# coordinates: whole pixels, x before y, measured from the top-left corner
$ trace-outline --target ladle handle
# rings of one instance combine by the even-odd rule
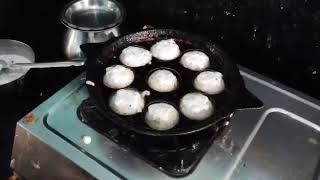
[[[79,66],[83,66],[84,65],[84,61],[80,60],[75,60],[77,61],[66,61],[50,62],[32,63],[21,63],[11,64],[10,66],[13,68],[17,68],[21,67],[26,68],[44,68],[61,67]]]

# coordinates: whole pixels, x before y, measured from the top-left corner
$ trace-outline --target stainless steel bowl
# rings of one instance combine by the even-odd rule
[[[80,59],[85,58],[79,46],[86,43],[97,43],[104,42],[112,38],[120,35],[120,30],[119,25],[124,21],[126,14],[124,7],[118,2],[114,0],[76,0],[67,4],[63,9],[61,13],[60,19],[63,24],[67,27],[64,38],[63,43],[64,52],[66,56],[70,59]]]
[[[66,5],[62,12],[61,16],[61,20],[63,24],[70,28],[79,30],[84,31],[101,31],[112,28],[122,23],[125,16],[125,11],[123,7],[119,2],[111,0],[76,0]]]

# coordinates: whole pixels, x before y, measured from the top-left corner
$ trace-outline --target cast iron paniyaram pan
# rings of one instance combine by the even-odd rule
[[[156,136],[165,136],[184,135],[200,131],[209,127],[224,119],[231,117],[235,110],[262,107],[262,103],[246,89],[242,78],[236,65],[216,46],[212,43],[198,36],[177,30],[165,29],[153,29],[138,32],[131,34],[122,36],[102,44],[86,44],[81,47],[88,59],[86,63],[87,71],[87,80],[93,82],[95,86],[87,85],[90,96],[100,111],[106,119],[125,129],[133,131],[140,134]],[[180,112],[180,120],[177,126],[167,131],[161,131],[153,130],[144,123],[144,112],[131,116],[122,116],[115,113],[110,109],[108,104],[110,95],[115,91],[104,86],[102,80],[105,72],[105,68],[114,64],[121,64],[118,57],[123,49],[129,46],[142,46],[149,49],[151,45],[162,39],[174,39],[179,46],[182,53],[191,50],[200,50],[209,56],[210,60],[210,70],[214,70],[222,72],[226,87],[224,91],[218,95],[208,96],[210,100],[214,103],[215,113],[207,119],[202,121],[193,121],[186,118]],[[141,91],[148,90],[152,93],[146,99],[146,109],[147,105],[153,102],[165,101],[171,103],[179,110],[179,102],[183,95],[187,93],[196,91],[192,85],[194,77],[200,72],[193,72],[183,67],[179,64],[180,56],[176,60],[168,62],[161,62],[156,59],[152,59],[152,64],[141,68],[133,68],[135,75],[135,80],[129,87],[137,89]],[[146,82],[149,73],[156,68],[164,68],[173,69],[177,74],[180,80],[179,88],[175,91],[168,93],[158,93],[149,88]]]

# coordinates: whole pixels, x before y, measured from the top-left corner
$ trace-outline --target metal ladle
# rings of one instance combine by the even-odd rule
[[[50,62],[32,63],[20,63],[8,64],[5,60],[1,60],[0,58],[0,71],[3,69],[7,68],[11,69],[24,68],[28,69],[35,68],[44,68],[61,67],[79,66],[85,65],[83,60],[79,60],[75,61],[76,60],[70,61],[64,61]]]

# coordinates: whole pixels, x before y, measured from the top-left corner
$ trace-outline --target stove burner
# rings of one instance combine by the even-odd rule
[[[77,111],[78,116],[81,121],[92,128],[105,136],[120,146],[127,150],[130,150],[149,164],[168,175],[175,177],[182,177],[192,173],[192,172],[205,154],[215,138],[219,135],[223,128],[223,125],[226,120],[222,121],[215,126],[213,126],[202,131],[187,135],[179,136],[173,136],[163,137],[142,135],[122,128],[109,121],[101,114],[90,98],[82,102]]]

